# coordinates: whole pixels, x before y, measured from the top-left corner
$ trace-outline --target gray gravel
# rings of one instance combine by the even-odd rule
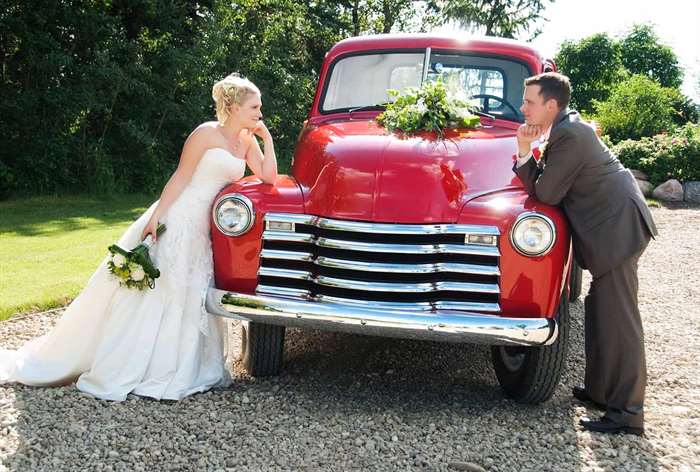
[[[571,400],[570,390],[583,376],[583,301],[572,304],[573,329],[567,371],[552,401],[540,406],[522,406],[502,397],[485,347],[387,339],[312,331],[288,330],[284,375],[262,381],[245,376],[237,359],[231,361],[235,382],[232,388],[195,395],[180,402],[160,402],[132,396],[122,404],[97,400],[72,387],[42,388],[0,385],[0,470],[86,470],[109,471],[134,470],[344,470],[515,471],[700,470],[700,255],[700,207],[679,206],[674,209],[652,209],[661,233],[642,258],[640,270],[640,305],[645,325],[649,378],[646,409],[646,436],[608,436],[584,432],[577,424],[582,415],[599,413]],[[61,312],[22,316],[0,324],[0,345],[13,348],[49,329]],[[235,355],[240,349],[240,326],[231,323],[231,341]],[[584,279],[584,293],[590,280]]]

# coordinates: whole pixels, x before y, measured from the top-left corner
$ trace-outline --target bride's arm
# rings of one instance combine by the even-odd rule
[[[157,237],[156,231],[160,217],[164,214],[188,184],[198,163],[206,149],[207,141],[207,134],[206,129],[201,128],[194,131],[188,138],[183,147],[178,166],[164,187],[160,196],[159,202],[154,211],[141,236],[142,241],[148,234],[152,235],[154,242]]]
[[[246,162],[253,173],[265,183],[270,184],[275,184],[277,177],[277,163],[272,136],[264,123],[260,121],[258,127],[251,131],[249,138],[251,141],[246,154]],[[263,153],[254,135],[260,136],[264,144],[264,155]]]

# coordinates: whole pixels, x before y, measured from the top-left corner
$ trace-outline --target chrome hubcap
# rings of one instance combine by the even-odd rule
[[[521,369],[524,363],[525,359],[525,353],[523,348],[519,347],[503,346],[499,346],[499,352],[504,365],[509,372],[516,372]]]

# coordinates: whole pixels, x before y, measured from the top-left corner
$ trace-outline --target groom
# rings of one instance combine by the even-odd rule
[[[585,299],[585,345],[586,365],[584,386],[572,389],[574,397],[605,409],[606,413],[598,420],[582,419],[580,423],[585,429],[601,432],[624,432],[640,435],[644,432],[643,406],[646,378],[646,367],[642,324],[637,303],[638,282],[637,275],[638,260],[651,238],[657,234],[651,214],[633,176],[597,137],[593,128],[581,119],[577,112],[568,109],[571,92],[570,80],[562,74],[549,72],[526,79],[522,111],[526,121],[517,131],[518,152],[514,169],[528,193],[546,204],[562,206],[571,226],[575,256],[580,265],[591,272],[593,279],[589,292]],[[532,144],[537,139],[546,144],[538,162],[533,156]]]

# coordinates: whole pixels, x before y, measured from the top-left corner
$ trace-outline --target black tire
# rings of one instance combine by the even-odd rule
[[[582,290],[582,280],[583,278],[582,269],[574,259],[571,271],[570,284],[570,289],[569,302],[575,302],[580,297]]]
[[[505,395],[521,403],[536,404],[543,402],[551,398],[559,382],[565,363],[568,346],[569,322],[569,301],[564,291],[562,295],[556,318],[559,330],[557,339],[552,345],[536,347],[504,346],[492,346],[492,359],[497,378]]]
[[[249,374],[254,377],[261,377],[278,375],[281,370],[283,360],[285,327],[252,322],[242,323],[242,359],[244,367]]]

